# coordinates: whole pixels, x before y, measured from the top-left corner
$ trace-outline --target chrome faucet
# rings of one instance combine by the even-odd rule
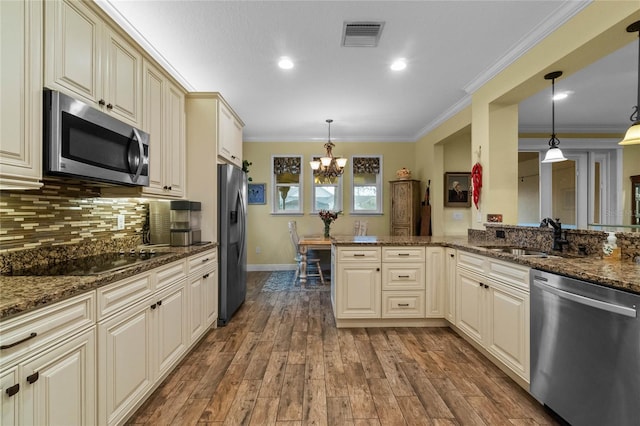
[[[562,236],[562,231],[560,219],[556,217],[555,221],[550,218],[545,218],[540,222],[540,227],[544,228],[549,226],[553,228],[553,245],[552,250],[563,251],[563,245],[569,244],[568,240]]]

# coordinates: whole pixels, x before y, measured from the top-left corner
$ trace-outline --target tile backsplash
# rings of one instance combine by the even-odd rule
[[[99,187],[78,181],[49,179],[44,181],[44,186],[38,190],[20,191],[0,191],[0,253],[36,248],[87,243],[107,239],[124,239],[129,240],[140,235],[147,216],[147,206],[142,200],[134,198],[101,198]],[[123,215],[125,219],[125,228],[117,231],[117,215]]]

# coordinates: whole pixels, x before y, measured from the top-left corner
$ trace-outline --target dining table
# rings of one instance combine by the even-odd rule
[[[300,239],[298,244],[299,246],[299,252],[301,256],[300,275],[300,283],[302,288],[306,285],[307,277],[307,254],[309,250],[331,250],[332,241],[330,237],[325,237],[321,235],[303,235]]]

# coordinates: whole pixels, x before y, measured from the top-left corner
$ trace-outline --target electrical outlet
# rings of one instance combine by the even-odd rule
[[[463,220],[463,213],[461,212],[453,212],[452,216],[453,220],[454,220],[458,221]]]
[[[125,227],[125,217],[123,214],[119,214],[115,217],[117,217],[117,230],[123,230]]]
[[[506,238],[505,231],[503,230],[496,230],[496,238]]]
[[[261,252],[261,248],[260,246],[256,246],[255,250],[256,254],[260,254]]]

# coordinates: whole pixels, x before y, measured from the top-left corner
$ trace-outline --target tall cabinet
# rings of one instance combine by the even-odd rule
[[[418,230],[420,215],[420,180],[406,179],[408,180],[400,180],[390,181],[391,189],[391,236],[407,236],[418,235]]]

